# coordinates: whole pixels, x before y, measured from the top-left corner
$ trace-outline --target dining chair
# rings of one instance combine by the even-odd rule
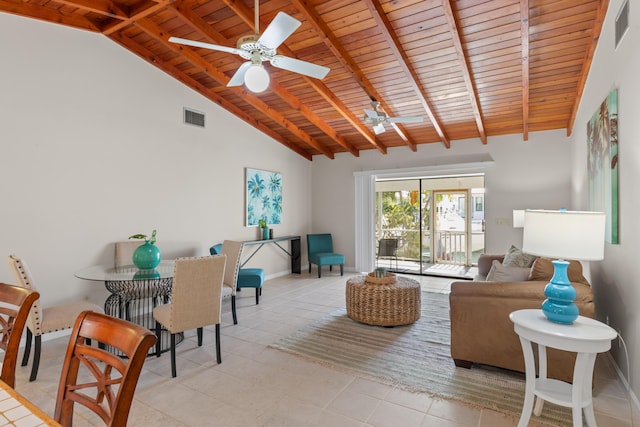
[[[142,242],[138,240],[132,240],[126,241],[115,242],[114,267],[133,266],[133,254],[138,247],[142,245]]]
[[[15,386],[15,376],[19,347],[21,338],[31,307],[39,297],[39,293],[22,287],[10,285],[5,283],[0,283],[0,347],[4,352],[4,356],[0,373],[0,379],[13,389]]]
[[[38,298],[31,308],[28,318],[24,352],[21,366],[27,366],[31,351],[32,341],[35,341],[32,365],[29,381],[36,381],[41,355],[41,336],[47,333],[69,329],[73,326],[78,314],[86,310],[104,313],[103,308],[91,302],[80,300],[42,308]],[[25,260],[11,254],[8,258],[9,265],[19,285],[30,290],[36,290],[32,276]]]
[[[130,322],[100,313],[85,311],[77,317],[68,344],[61,373],[55,408],[54,419],[64,427],[72,427],[75,403],[81,404],[98,415],[108,427],[125,427],[140,373],[148,352],[156,341],[155,335],[148,329]],[[111,348],[123,353],[123,357],[118,356],[110,351]],[[95,340],[99,346],[88,344]]]
[[[264,269],[260,268],[239,268],[237,276],[237,285],[236,290],[240,291],[244,288],[255,288],[255,295],[256,305],[258,305],[260,297],[262,294],[262,289],[264,281]],[[215,255],[220,254],[222,249],[222,244],[218,243],[210,247],[210,254]]]
[[[197,346],[202,346],[203,326],[215,325],[217,363],[221,363],[220,332],[223,279],[225,274],[226,255],[213,256],[186,258],[178,258],[175,262],[171,299],[170,303],[156,307],[153,311],[153,316],[155,320],[156,346],[156,356],[161,357],[161,351],[162,325],[170,333],[171,369],[172,377],[176,377],[176,334],[188,330],[197,329]]]
[[[224,284],[222,292],[223,297],[231,296],[231,300],[233,323],[237,325],[236,302],[236,297],[238,274],[240,263],[241,255],[243,248],[243,243],[239,241],[225,240],[224,239],[220,253],[227,256],[224,278]]]

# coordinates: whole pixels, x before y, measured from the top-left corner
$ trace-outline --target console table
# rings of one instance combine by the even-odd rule
[[[524,355],[526,372],[525,398],[522,412],[518,427],[527,427],[532,409],[535,415],[539,416],[545,401],[572,408],[573,427],[582,427],[582,410],[584,409],[586,423],[590,427],[596,427],[592,397],[592,381],[594,365],[597,353],[605,352],[610,349],[612,340],[617,337],[616,331],[601,322],[580,315],[572,325],[560,324],[548,321],[540,309],[527,309],[512,312],[509,316],[514,325],[515,332],[519,335]],[[546,346],[577,353],[573,376],[573,384],[546,377],[547,360],[546,355]],[[532,343],[536,343],[538,347],[539,378],[536,379],[536,371]],[[535,395],[539,398],[533,408]]]
[[[301,274],[301,236],[284,236],[276,238],[261,240],[256,240],[244,241],[244,246],[257,246],[251,253],[248,258],[243,261],[240,266],[241,268],[266,244],[274,244],[287,254],[291,260],[291,273]],[[290,241],[290,250],[285,249],[280,243],[281,242]]]

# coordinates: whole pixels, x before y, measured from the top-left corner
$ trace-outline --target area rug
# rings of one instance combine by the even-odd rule
[[[375,380],[414,392],[426,393],[436,398],[451,399],[476,407],[491,409],[512,416],[515,424],[520,415],[524,399],[525,378],[522,374],[482,365],[474,365],[472,369],[456,368],[450,356],[450,335],[448,295],[422,292],[421,319],[411,325],[389,328],[365,325],[347,318],[346,309],[339,309],[304,327],[300,330],[269,346],[355,375]],[[571,413],[569,409],[546,403],[540,417],[531,416],[538,422],[555,426],[571,425]]]

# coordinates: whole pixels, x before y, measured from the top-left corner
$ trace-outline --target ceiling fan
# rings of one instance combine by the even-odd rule
[[[398,117],[389,117],[385,112],[380,109],[380,102],[372,100],[372,104],[373,110],[366,109],[364,110],[365,114],[364,119],[365,123],[372,123],[374,132],[377,135],[385,132],[384,123],[388,123],[392,124],[397,123],[417,123],[423,121],[423,117],[414,116]]]
[[[269,84],[269,75],[262,65],[265,60],[275,67],[320,79],[324,78],[330,69],[326,67],[289,57],[276,54],[276,49],[300,26],[301,22],[283,12],[279,12],[274,19],[267,27],[262,35],[259,34],[259,0],[255,0],[255,30],[257,34],[249,35],[242,37],[238,40],[236,49],[229,47],[170,36],[169,41],[175,43],[236,54],[249,61],[242,64],[228,83],[227,87],[246,85],[249,90],[257,93],[266,90]]]

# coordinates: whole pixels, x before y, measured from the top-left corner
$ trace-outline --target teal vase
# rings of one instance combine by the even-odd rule
[[[133,262],[136,267],[141,270],[151,270],[158,266],[161,260],[161,253],[158,247],[148,241],[144,241],[146,242],[140,246],[134,251],[133,258]]]
[[[141,269],[135,273],[133,277],[133,280],[154,279],[160,279],[161,276],[159,272],[155,269]]]
[[[262,239],[264,240],[268,240],[269,238],[269,228],[265,227],[263,228],[262,229]]]

